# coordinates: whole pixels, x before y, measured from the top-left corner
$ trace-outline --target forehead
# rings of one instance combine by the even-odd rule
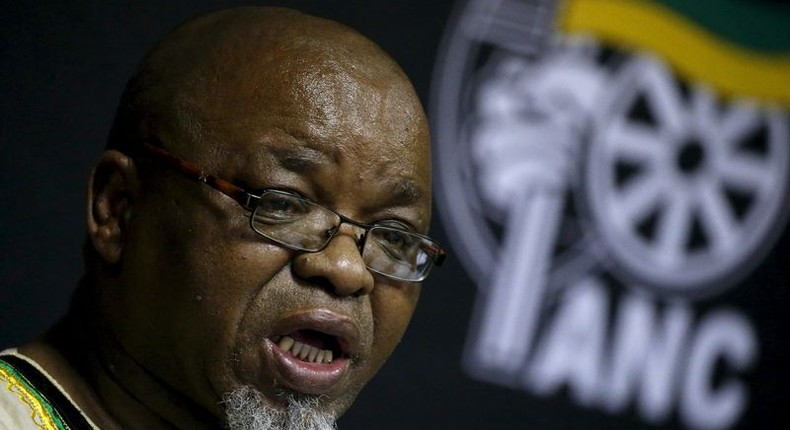
[[[410,196],[424,206],[430,205],[430,162],[427,124],[421,107],[410,85],[400,70],[387,63],[372,63],[341,49],[330,47],[301,46],[296,50],[292,47],[280,47],[247,61],[224,61],[204,71],[199,81],[212,83],[195,91],[185,91],[178,99],[182,111],[189,116],[188,127],[180,127],[178,141],[189,143],[182,153],[195,155],[194,160],[219,173],[246,176],[254,183],[258,174],[283,171],[282,176],[294,175],[332,176],[326,186],[353,194],[363,188],[380,188],[401,196]]]
[[[388,132],[395,138],[406,128],[421,127],[424,120],[422,109],[408,81],[398,67],[378,47],[357,35],[326,31],[303,36],[292,36],[259,44],[254,43],[225,41],[204,54],[204,58],[181,73],[170,85],[175,87],[169,96],[175,109],[194,115],[200,127],[253,127],[265,116],[278,116],[282,119],[311,124],[317,132],[329,133],[339,127],[353,126],[358,133]],[[403,138],[392,141],[403,144]]]

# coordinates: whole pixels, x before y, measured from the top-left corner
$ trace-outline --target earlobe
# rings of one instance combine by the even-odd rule
[[[132,159],[126,155],[116,150],[108,150],[103,153],[97,162],[90,176],[88,185],[87,230],[94,248],[106,263],[115,264],[121,260],[126,235],[131,217],[133,203],[139,192],[139,182],[136,168]]]

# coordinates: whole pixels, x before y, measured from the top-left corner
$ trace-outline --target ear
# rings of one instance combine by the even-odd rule
[[[108,150],[101,155],[89,178],[88,191],[87,224],[88,234],[95,249],[105,262],[113,264],[120,261],[133,207],[133,203],[140,193],[140,186],[137,171],[133,160],[125,154],[115,150]]]

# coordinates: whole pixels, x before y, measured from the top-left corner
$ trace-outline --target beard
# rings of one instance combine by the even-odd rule
[[[241,387],[223,396],[223,402],[225,406],[228,429],[233,430],[336,430],[335,418],[332,414],[320,411],[318,397],[297,398],[291,395],[283,395],[286,407],[282,409],[268,405],[258,391],[250,387]]]

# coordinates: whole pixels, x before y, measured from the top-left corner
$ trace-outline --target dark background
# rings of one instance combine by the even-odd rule
[[[2,115],[0,160],[0,348],[16,345],[36,335],[65,311],[72,290],[82,271],[80,249],[84,234],[84,188],[89,169],[102,150],[122,88],[146,49],[173,26],[198,14],[246,2],[181,0],[166,2],[141,1],[107,2],[3,2],[0,10]],[[476,288],[457,260],[451,258],[446,266],[435,272],[425,285],[421,304],[404,342],[340,424],[342,429],[456,428],[461,429],[582,429],[653,428],[628,415],[615,417],[570,406],[561,396],[541,401],[526,394],[474,381],[462,372],[461,360]],[[265,2],[269,4],[286,4],[349,24],[377,42],[402,65],[427,108],[432,71],[441,36],[453,6],[452,1],[424,0],[381,2],[356,0],[339,2],[321,1]],[[432,234],[447,245],[447,236],[436,216]],[[749,428],[769,428],[767,415]],[[779,382],[790,383],[785,375],[777,375]]]

